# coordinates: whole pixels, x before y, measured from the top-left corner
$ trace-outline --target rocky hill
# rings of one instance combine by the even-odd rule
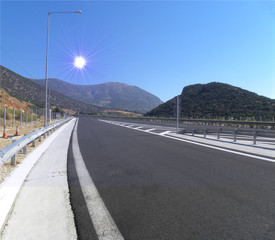
[[[138,87],[125,84],[126,83],[112,82],[94,85],[78,85],[72,84],[62,81],[58,79],[49,79],[49,88],[53,89],[58,92],[71,98],[86,103],[90,104],[94,104],[105,107],[113,109],[125,110],[135,112],[144,113],[156,107],[162,103],[160,99],[153,95]],[[45,82],[43,79],[33,80],[43,86],[44,86]]]
[[[234,118],[238,119],[246,117],[254,118],[258,119],[262,118],[271,119],[275,116],[275,100],[262,96],[260,96],[255,93],[236,87],[226,84],[214,82],[207,84],[197,84],[184,87],[180,96],[181,102],[181,117],[211,118],[216,117]],[[175,102],[173,98],[152,110],[146,113],[146,116],[172,117],[174,116]]]
[[[11,96],[4,90],[1,87],[0,90],[0,109],[4,108],[2,107],[12,108],[10,109],[15,108],[17,110],[23,109],[24,111],[25,109],[29,110],[29,106],[28,102],[20,101],[18,99]]]
[[[44,108],[45,100],[45,88],[37,83],[34,82],[27,78],[23,77],[8,69],[0,65],[0,87],[4,89],[7,93],[21,101],[29,102],[39,107]],[[51,106],[60,107],[64,109],[68,109],[77,112],[85,113],[94,114],[104,111],[106,108],[85,103],[72,99],[57,92],[52,90],[50,96]]]

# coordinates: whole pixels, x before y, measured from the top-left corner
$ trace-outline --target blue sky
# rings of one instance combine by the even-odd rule
[[[270,1],[117,1],[2,1],[0,7],[1,12],[0,59],[0,64],[26,77],[33,78],[45,78],[45,70],[47,13],[53,11],[67,11],[82,10],[83,14],[60,14],[52,15],[50,21],[49,64],[49,77],[56,78],[75,84],[97,84],[107,82],[122,82],[140,87],[166,101],[181,93],[183,87],[191,84],[212,82],[213,81],[226,83],[249,90],[268,97],[275,99],[275,80],[274,76],[275,64],[274,31],[274,2]],[[73,67],[74,56],[84,56],[87,60],[87,65],[82,71]]]

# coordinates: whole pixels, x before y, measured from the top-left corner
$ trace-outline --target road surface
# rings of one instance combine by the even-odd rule
[[[87,117],[79,118],[76,130],[78,142],[77,147],[72,136],[68,157],[68,179],[72,203],[78,235],[80,239],[98,239],[98,227],[92,221],[89,204],[90,198],[84,194],[80,185],[81,173],[77,172],[77,164],[74,149],[79,146],[82,157],[91,178],[111,218],[111,222],[115,225],[124,239],[143,240],[210,239],[225,240],[232,239],[275,239],[275,167],[274,163],[196,145],[113,125]],[[104,239],[103,233],[99,239]]]

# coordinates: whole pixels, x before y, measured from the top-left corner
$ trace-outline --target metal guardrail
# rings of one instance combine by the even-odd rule
[[[194,119],[180,119],[181,126],[179,126],[182,130],[178,132],[182,134],[186,133],[190,133],[194,136],[195,134],[199,134],[205,137],[208,135],[217,135],[217,139],[220,139],[221,135],[223,138],[226,134],[228,138],[232,138],[236,143],[238,137],[242,139],[245,138],[249,138],[255,145],[257,141],[263,141],[264,137],[266,142],[275,143],[275,130],[270,129],[266,129],[256,128],[255,127],[263,126],[275,128],[275,122],[264,122],[244,121],[222,120],[216,120]],[[128,120],[158,122],[176,123],[176,118],[160,118],[138,117],[126,117],[122,116],[116,117],[111,117],[105,117],[107,118],[111,118],[124,120]],[[239,125],[246,126],[241,128],[237,126]],[[189,125],[188,123],[197,123],[193,125]],[[222,126],[222,124],[227,125],[227,126]],[[231,123],[233,126],[229,126]]]
[[[222,120],[202,119],[194,119],[180,118],[178,122],[182,124],[187,123],[196,123],[200,124],[217,125],[221,126],[223,124],[237,125],[254,127],[261,126],[269,126],[273,128],[275,128],[275,122],[269,121],[270,122],[262,121],[249,121],[229,120]],[[136,120],[148,121],[165,122],[176,122],[176,118],[165,118],[145,117],[135,117],[115,116],[105,116],[107,118],[121,119]],[[100,116],[101,118],[104,117],[104,116]]]
[[[237,141],[238,135],[241,136],[245,136],[250,137],[255,145],[257,141],[257,137],[263,137],[268,138],[264,140],[266,141],[273,142],[275,143],[275,131],[271,131],[269,132],[257,129],[246,129],[248,130],[240,129],[236,128],[231,130],[229,129],[215,128],[217,129],[208,129],[206,128],[202,129],[198,129],[192,128],[194,129],[184,129],[178,132],[181,134],[190,133],[191,133],[193,137],[196,134],[201,134],[206,138],[207,135],[217,135],[217,139],[221,139],[219,138],[224,134],[231,135],[235,142]]]
[[[33,146],[35,146],[35,140],[40,137],[40,141],[42,136],[46,137],[46,133],[47,134],[56,128],[67,122],[73,118],[67,118],[69,119],[62,120],[58,122],[52,124],[46,127],[41,128],[25,136],[14,142],[8,146],[0,150],[0,167],[4,165],[10,158],[11,160],[11,164],[15,166],[15,157],[17,153],[23,149],[23,153],[26,153],[26,148],[28,144],[33,143]]]

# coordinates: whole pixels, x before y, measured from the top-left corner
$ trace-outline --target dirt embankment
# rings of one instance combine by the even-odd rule
[[[19,100],[15,98],[10,96],[7,92],[0,88],[0,101],[1,107],[4,106],[8,108],[14,108],[18,110],[22,109],[23,110],[30,110],[28,106],[29,105],[31,105],[28,102],[20,101]]]

